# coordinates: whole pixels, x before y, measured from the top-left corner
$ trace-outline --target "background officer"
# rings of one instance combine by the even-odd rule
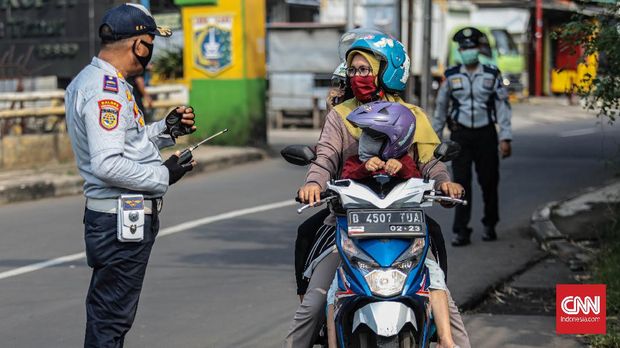
[[[482,239],[486,241],[497,240],[495,226],[499,220],[498,197],[499,169],[498,146],[503,158],[509,157],[511,153],[511,111],[506,90],[503,86],[500,71],[494,66],[479,63],[478,58],[481,46],[487,39],[482,32],[472,27],[467,27],[457,32],[452,39],[458,43],[463,65],[457,65],[446,70],[444,80],[438,93],[432,128],[441,136],[446,121],[451,131],[451,139],[459,143],[462,148],[459,157],[452,162],[454,181],[462,185],[466,191],[465,200],[472,202],[471,186],[472,176],[471,167],[474,162],[479,184],[482,190],[484,205],[484,216],[482,220],[484,227]],[[464,206],[460,205],[456,207],[453,231],[456,235],[452,242],[455,247],[469,244],[472,231],[468,226],[471,214],[471,204]],[[496,130],[495,123],[499,124],[499,135]]]
[[[177,164],[178,157],[174,155],[162,164],[159,148],[175,144],[170,134],[189,134],[195,130],[193,110],[187,107],[180,107],[172,111],[168,118],[176,112],[183,115],[178,122],[167,125],[165,120],[145,126],[144,117],[132,95],[132,89],[125,79],[143,72],[152,55],[154,36],[171,36],[170,30],[157,27],[148,10],[140,5],[125,4],[111,9],[104,15],[99,31],[102,45],[99,53],[78,75],[67,88],[65,99],[67,126],[80,174],[85,179],[84,192],[87,199],[84,218],[87,261],[93,272],[86,300],[87,321],[84,347],[122,347],[125,335],[131,327],[135,316],[148,260],[159,226],[158,209],[169,186],[177,181],[195,165],[194,161],[184,164]],[[144,235],[141,241],[121,242],[117,235],[119,196],[131,193],[144,195]]]

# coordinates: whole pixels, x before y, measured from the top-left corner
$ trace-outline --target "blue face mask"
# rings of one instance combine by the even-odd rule
[[[475,64],[479,62],[479,58],[478,57],[479,53],[479,49],[475,48],[471,49],[461,50],[460,53],[463,64],[468,65]]]

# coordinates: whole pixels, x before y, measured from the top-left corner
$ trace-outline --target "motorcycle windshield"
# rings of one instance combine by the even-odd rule
[[[424,194],[433,190],[434,184],[434,180],[424,181],[423,179],[415,178],[406,180],[387,177],[387,175],[379,178],[372,178],[364,181],[344,180],[339,180],[333,183],[328,183],[328,189],[338,194],[340,198],[340,203],[345,210],[352,209],[370,208],[377,209],[384,209],[388,208],[393,209],[405,208],[428,207],[432,206],[432,202],[428,201],[424,201]]]

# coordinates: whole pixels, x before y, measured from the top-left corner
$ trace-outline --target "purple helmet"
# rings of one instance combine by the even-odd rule
[[[380,137],[384,138],[384,144],[378,155],[384,160],[392,158],[400,158],[406,154],[413,140],[416,124],[415,116],[407,107],[399,103],[382,101],[376,101],[362,105],[354,110],[347,116],[347,120],[370,135],[375,138]]]

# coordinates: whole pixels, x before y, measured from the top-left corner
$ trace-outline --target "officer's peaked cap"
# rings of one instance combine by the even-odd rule
[[[99,30],[99,35],[102,40],[107,41],[114,41],[139,35],[148,34],[165,37],[172,36],[172,31],[168,28],[157,26],[153,17],[149,11],[143,5],[131,3],[126,3],[110,9],[104,14]],[[104,28],[105,25],[109,28]]]
[[[460,48],[465,49],[471,48],[478,47],[481,41],[485,40],[485,35],[479,30],[473,27],[465,27],[457,32],[453,37],[453,41],[457,42]]]

